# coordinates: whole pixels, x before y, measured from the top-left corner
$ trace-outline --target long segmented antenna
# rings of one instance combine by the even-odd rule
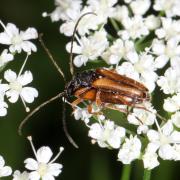
[[[82,18],[87,15],[92,14],[90,15],[95,15],[97,14],[92,12],[88,12],[86,13],[85,13],[81,16],[80,17],[76,23],[74,28],[72,37],[71,42],[70,57],[70,69],[71,75],[74,75],[73,58],[73,44],[75,36],[75,34],[77,30],[77,28]]]
[[[43,34],[41,34],[43,33],[39,34],[39,40],[43,48],[47,54],[53,64],[57,70],[63,78],[66,83],[66,79],[65,76],[63,72],[54,59],[51,53],[47,47],[46,46],[42,38]]]
[[[60,92],[62,93],[59,93],[55,96],[46,101],[40,105],[32,111],[30,111],[32,112],[28,114],[25,118],[20,124],[18,128],[18,131],[19,135],[22,135],[22,129],[25,124],[29,119],[31,116],[32,116],[38,111],[48,104],[57,99],[64,96],[65,94],[65,92]]]
[[[62,111],[63,115],[62,121],[63,125],[63,129],[65,134],[69,141],[75,148],[80,148],[78,146],[70,135],[67,128],[66,121],[65,106],[66,105],[64,101],[64,98],[63,101],[63,113]]]

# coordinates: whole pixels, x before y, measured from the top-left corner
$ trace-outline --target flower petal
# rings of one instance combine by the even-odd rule
[[[10,69],[9,69],[5,71],[4,76],[5,80],[9,82],[12,82],[16,80],[17,76],[15,72]]]
[[[24,162],[25,163],[25,167],[29,170],[37,170],[38,168],[38,162],[35,160],[31,158],[27,158]]]
[[[17,79],[18,82],[23,86],[28,84],[32,82],[33,78],[31,71],[25,71],[24,74],[20,75]]]
[[[7,166],[6,166],[0,169],[0,177],[2,177],[11,175],[12,171],[11,167]]]
[[[41,147],[39,150],[38,148],[37,154],[37,158],[38,162],[44,163],[48,163],[51,158],[53,154],[51,150],[48,146],[45,146]]]
[[[32,103],[33,102],[35,97],[38,97],[38,91],[34,88],[30,87],[26,87],[22,89],[21,94],[22,98],[28,103]]]
[[[63,164],[55,163],[51,163],[53,164],[49,164],[49,168],[48,169],[49,173],[53,175],[53,176],[57,176],[63,171],[61,170],[63,166],[61,165]]]

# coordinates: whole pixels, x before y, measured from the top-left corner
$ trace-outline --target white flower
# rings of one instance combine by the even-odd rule
[[[29,173],[26,171],[25,170],[22,174],[19,170],[16,170],[13,175],[13,180],[29,180]]]
[[[78,31],[79,35],[84,36],[85,34],[89,34],[90,30],[97,30],[98,26],[98,19],[96,15],[94,14],[89,14],[85,16],[84,16],[79,23],[77,29],[77,33]],[[60,27],[60,32],[67,36],[72,36],[73,34],[74,29],[75,25],[81,16],[85,14],[86,13],[93,12],[89,7],[85,7],[78,15],[77,17],[64,22]]]
[[[136,15],[131,18],[123,19],[122,21],[122,25],[123,25],[125,30],[122,30],[117,33],[120,35],[122,35],[123,38],[124,34],[126,34],[126,39],[129,38],[135,39],[138,38],[142,38],[140,37],[145,36],[149,34],[149,31],[147,27],[145,26],[144,21],[142,17],[143,16]]]
[[[141,151],[141,141],[136,137],[138,136],[134,136],[134,138],[131,134],[130,138],[126,138],[124,143],[120,149],[118,155],[118,161],[120,161],[124,164],[129,164],[134,160],[138,158],[139,158]]]
[[[32,103],[34,100],[34,98],[38,96],[38,92],[35,88],[29,87],[23,87],[26,85],[32,82],[33,78],[32,73],[29,71],[25,71],[24,74],[17,76],[15,72],[9,69],[5,71],[4,76],[5,80],[9,82],[9,88],[6,92],[7,97],[8,97],[10,102],[13,103],[14,103],[18,100],[19,96],[20,96],[22,100],[28,103]]]
[[[11,175],[12,171],[11,167],[7,166],[5,166],[5,162],[3,157],[1,155],[0,158],[0,177],[3,177]]]
[[[37,51],[37,49],[35,45],[31,42],[28,40],[32,39],[36,39],[38,36],[37,32],[35,28],[29,28],[25,31],[19,31],[19,30],[14,24],[10,23],[8,23],[6,27],[4,25],[5,31],[1,33],[0,34],[0,43],[3,44],[10,45],[9,49],[12,53],[16,52],[21,53],[22,50],[28,53],[29,55],[31,52],[32,51]]]
[[[0,118],[2,116],[6,116],[7,112],[8,105],[4,100],[4,96],[7,89],[8,91],[8,85],[4,84],[1,84],[1,80],[0,82]]]
[[[180,1],[178,0],[155,0],[155,2],[153,8],[157,11],[165,11],[166,15],[169,17],[176,16],[180,16]]]
[[[160,18],[156,16],[151,14],[152,15],[147,16],[145,19],[145,25],[149,30],[153,30],[158,28],[160,25]]]
[[[52,12],[53,13],[48,14],[49,17],[50,15],[50,19],[51,17],[52,22],[61,20],[69,20],[71,18],[73,19],[77,17],[79,14],[81,7],[81,5],[82,1],[80,0],[55,0],[56,9]],[[48,15],[46,14],[45,16],[47,16]]]
[[[122,140],[125,136],[125,129],[121,127],[115,125],[113,121],[106,120],[104,124],[105,125],[98,124],[100,123],[95,123],[90,126],[89,135],[91,137],[98,143],[100,147],[108,147],[110,146],[112,148],[119,148]]]
[[[113,7],[117,2],[119,0],[88,0],[87,3],[87,4],[91,10],[91,12],[93,12],[97,14],[97,17],[96,17],[98,25],[107,23],[107,20],[108,18],[113,16],[114,11],[114,7]]]
[[[129,16],[129,11],[127,7],[128,6],[123,5],[123,6],[118,5],[113,8],[115,8],[114,11],[112,18],[114,18],[118,21],[120,22],[124,19],[128,18]]]
[[[74,44],[73,49],[73,53],[79,54],[74,59],[74,63],[76,67],[81,67],[81,66],[86,64],[88,60],[92,61],[94,60],[103,53],[103,52],[108,45],[108,42],[106,36],[107,33],[106,32],[104,29],[99,30],[101,31],[96,31],[93,35],[88,37],[88,38],[84,36],[78,41],[79,45],[75,43]],[[67,45],[67,50],[70,51],[70,44]]]
[[[165,94],[172,94],[176,93],[180,91],[180,74],[176,69],[169,67],[171,68],[168,68],[165,72],[164,76],[160,76],[157,82],[157,83],[161,88]]]
[[[163,106],[164,110],[165,110],[169,112],[174,112],[178,110],[180,110],[180,93],[177,93],[177,94],[171,97],[168,97],[166,100],[165,98]]]
[[[130,6],[132,10],[135,15],[144,15],[147,11],[149,8],[151,4],[151,1],[149,0],[133,0],[135,1],[131,1]]]
[[[179,39],[180,37],[180,31],[178,27],[180,26],[180,21],[174,20],[171,18],[169,18],[161,17],[162,27],[156,30],[155,33],[159,39],[165,38],[167,40],[171,38],[175,38]]]
[[[109,64],[118,64],[119,62],[122,58],[127,59],[131,56],[135,53],[135,49],[134,44],[133,42],[128,40],[124,41],[122,39],[118,39],[112,43],[114,44],[108,48],[102,55],[103,59]]]
[[[180,111],[177,111],[176,113],[171,116],[171,119],[173,123],[176,127],[180,128]],[[180,106],[179,107],[180,109]]]
[[[154,54],[157,55],[157,59],[156,57],[155,62],[157,68],[161,68],[165,66],[167,64],[168,60],[171,60],[171,62],[176,61],[177,57],[179,61],[180,53],[180,45],[177,44],[179,44],[179,40],[176,38],[172,38],[168,40],[166,44],[163,42],[165,41],[154,39],[152,45],[152,49]]]
[[[25,165],[26,168],[31,171],[33,171],[29,173],[29,179],[32,180],[41,180],[39,179],[48,180],[52,180],[56,179],[53,177],[56,177],[61,173],[62,165],[63,164],[55,163],[54,162],[59,156],[62,152],[64,148],[62,147],[61,146],[59,152],[57,155],[54,159],[50,161],[51,158],[53,154],[51,150],[48,146],[44,146],[38,149],[37,152],[36,152],[32,143],[31,137],[28,137],[31,143],[32,148],[36,157],[36,161],[32,158],[28,158],[24,161]]]
[[[152,108],[151,104],[147,102],[148,103],[144,103],[144,107],[148,110],[145,110],[137,108],[133,108],[133,112],[129,114],[127,118],[129,122],[130,123],[136,125],[138,125],[139,126],[137,130],[139,132],[138,134],[142,133],[140,132],[146,133],[148,129],[147,125],[148,126],[149,126],[153,125],[156,118],[156,114],[155,116],[156,111]]]
[[[149,146],[151,146],[157,149],[159,149],[158,152],[159,155],[162,159],[167,160],[171,160],[175,157],[173,157],[175,150],[173,146],[171,145],[178,143],[180,143],[180,132],[174,130],[173,126],[172,121],[169,120],[166,124],[164,124],[162,128],[158,127],[159,131],[151,130],[148,131],[147,135],[150,142],[148,145]]]
[[[9,54],[7,49],[3,50],[3,51],[0,56],[0,67],[4,66],[5,64],[13,60],[14,58],[14,57],[10,52]]]
[[[5,116],[7,115],[7,111],[8,105],[4,100],[4,98],[2,94],[0,94],[0,117]]]
[[[156,152],[155,153],[156,149],[154,149],[150,148],[150,146],[146,148],[145,153],[142,157],[143,162],[144,164],[144,168],[150,170],[156,167],[160,164],[157,158],[158,158],[158,156]]]
[[[88,124],[90,119],[92,115],[91,113],[90,115],[87,109],[88,108],[78,108],[80,107],[76,108],[73,112],[75,119],[77,120],[81,119],[82,120],[87,124]]]

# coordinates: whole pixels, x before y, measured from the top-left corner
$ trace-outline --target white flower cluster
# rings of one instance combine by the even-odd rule
[[[7,114],[7,110],[8,106],[7,101],[13,103],[17,102],[19,98],[21,99],[26,109],[26,111],[29,111],[29,109],[26,105],[26,103],[32,103],[37,96],[38,96],[38,92],[35,88],[26,86],[27,85],[32,82],[33,78],[31,71],[27,71],[23,72],[23,70],[28,58],[31,54],[32,52],[36,52],[37,50],[36,46],[31,42],[28,40],[35,39],[39,36],[35,28],[28,28],[28,29],[24,31],[20,31],[14,24],[10,23],[9,23],[5,26],[1,20],[0,23],[4,30],[5,31],[0,33],[0,44],[6,46],[6,48],[1,52],[0,57],[0,73],[1,73],[5,74],[1,76],[0,81],[0,117],[8,115]],[[21,53],[23,51],[27,54],[24,62],[18,74],[14,71],[10,69],[4,69],[7,67],[8,63],[14,60],[17,53]]]
[[[62,164],[56,163],[54,163],[63,151],[65,149],[62,147],[60,147],[59,152],[52,160],[50,160],[53,154],[51,150],[48,146],[44,146],[38,149],[36,153],[36,151],[32,142],[32,138],[30,137],[28,137],[29,140],[34,154],[36,159],[36,160],[32,158],[28,158],[24,161],[26,170],[21,173],[19,170],[15,170],[13,174],[12,173],[12,168],[9,166],[5,166],[5,162],[2,156],[0,156],[0,178],[12,175],[12,180],[42,180],[40,179],[47,180],[55,180],[55,177],[59,176],[62,170]]]
[[[118,156],[118,160],[126,164],[130,164],[134,159],[142,159],[145,168],[152,169],[159,165],[159,159],[170,160],[180,160],[180,132],[178,128],[180,128],[180,31],[180,0],[157,0],[153,1],[149,0],[124,0],[124,4],[119,5],[117,0],[88,0],[84,6],[82,0],[69,1],[71,0],[55,0],[56,9],[51,14],[43,13],[43,16],[50,16],[52,21],[57,21],[61,20],[63,22],[60,27],[60,32],[67,36],[72,36],[74,28],[77,22],[82,15],[88,12],[92,12],[82,18],[78,26],[73,47],[73,53],[77,55],[72,59],[76,67],[86,66],[88,62],[99,64],[106,63],[110,69],[115,69],[117,73],[134,79],[144,84],[153,96],[158,88],[168,97],[164,101],[164,105],[157,110],[164,109],[170,119],[166,120],[159,115],[153,107],[152,101],[143,103],[144,109],[134,108],[129,114],[127,118],[130,127],[134,127],[135,131],[118,125],[113,121],[102,115],[93,115],[88,113],[87,109],[83,108],[77,108],[74,113],[76,119],[82,119],[89,129],[89,137],[91,137],[93,144],[97,142],[100,147],[113,149],[119,149]],[[71,51],[69,42],[67,45],[67,52]],[[163,100],[159,94],[157,101]]]

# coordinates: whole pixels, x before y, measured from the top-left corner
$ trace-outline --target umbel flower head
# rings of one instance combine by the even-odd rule
[[[83,121],[88,129],[88,134],[93,144],[97,143],[101,148],[118,149],[117,159],[124,164],[128,164],[137,159],[142,160],[145,168],[150,170],[156,167],[160,164],[160,159],[167,160],[180,160],[180,98],[180,6],[180,0],[174,0],[167,1],[163,0],[124,0],[120,3],[116,0],[87,0],[85,4],[82,0],[77,0],[70,4],[68,0],[62,1],[55,1],[56,9],[50,14],[43,14],[51,17],[52,21],[61,21],[60,32],[66,36],[72,36],[74,28],[79,18],[85,13],[89,12],[79,23],[74,39],[72,52],[75,54],[73,60],[74,65],[78,68],[89,65],[93,65],[100,68],[103,66],[110,70],[133,79],[145,85],[149,91],[150,99],[137,106],[130,103],[131,107],[127,106],[127,101],[117,104],[112,103],[109,107],[118,110],[124,110],[128,115],[124,117],[120,114],[112,118],[105,116],[106,112],[102,116],[101,107],[95,102],[91,103],[93,115],[88,112],[86,102],[74,110],[75,119]],[[162,109],[168,116],[167,120],[159,114]],[[154,108],[155,103],[162,102],[157,109]],[[70,52],[70,42],[66,47],[67,51]],[[113,95],[118,93],[110,90]],[[165,93],[165,97],[160,95]],[[129,96],[124,93],[123,96]]]

